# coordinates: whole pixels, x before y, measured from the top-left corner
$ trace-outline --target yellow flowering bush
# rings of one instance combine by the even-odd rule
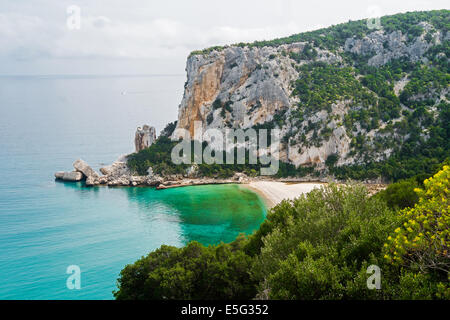
[[[424,181],[424,189],[414,189],[419,197],[419,201],[414,208],[408,208],[399,212],[404,221],[403,225],[395,230],[393,234],[389,236],[385,245],[385,259],[394,264],[399,264],[413,268],[417,268],[422,272],[427,273],[433,270],[443,274],[449,275],[450,267],[450,254],[449,250],[450,240],[450,215],[449,210],[450,166],[444,166],[442,170],[432,177]]]

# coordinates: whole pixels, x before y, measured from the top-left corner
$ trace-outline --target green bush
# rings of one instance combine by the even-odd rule
[[[325,162],[325,165],[328,167],[334,167],[338,161],[339,159],[339,155],[337,154],[332,154],[328,156]]]
[[[413,207],[417,203],[419,199],[414,189],[421,187],[414,177],[413,179],[404,180],[394,183],[390,185],[384,190],[380,191],[376,196],[381,198],[387,203],[390,208],[397,209],[402,209],[408,207]]]

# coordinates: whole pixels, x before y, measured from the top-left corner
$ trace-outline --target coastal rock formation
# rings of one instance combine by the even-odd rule
[[[119,177],[125,175],[131,175],[131,173],[124,159],[119,159],[112,164],[104,167],[100,168],[100,172],[105,175],[107,176],[114,177]]]
[[[164,179],[158,176],[151,174],[147,176],[134,176],[129,169],[126,163],[126,156],[122,156],[112,164],[104,167],[100,169],[102,176],[97,173],[84,161],[80,159],[75,161],[73,165],[76,171],[70,172],[56,172],[54,177],[58,180],[69,181],[80,181],[85,179],[86,186],[97,186],[101,185],[114,186],[139,186],[143,185],[152,186],[158,186]]]
[[[84,177],[82,173],[76,171],[68,172],[64,172],[60,171],[62,172],[56,172],[55,174],[55,178],[58,180],[69,181],[76,182],[81,181]]]
[[[118,160],[107,166],[101,168],[100,171],[104,176],[98,176],[92,175],[86,179],[86,186],[92,186],[105,185],[113,187],[118,186],[158,186],[164,179],[153,173],[150,167],[147,176],[137,176],[133,175],[127,165],[127,160],[126,156],[121,156]]]
[[[289,38],[266,42],[262,44],[243,44],[213,48],[193,53],[187,58],[187,80],[178,115],[177,129],[186,129],[194,138],[194,121],[201,121],[203,131],[212,128],[217,129],[280,128],[283,137],[279,159],[297,166],[314,166],[320,169],[326,169],[325,161],[332,155],[338,155],[336,165],[362,164],[368,159],[382,161],[391,155],[396,145],[400,145],[409,136],[391,129],[391,125],[405,120],[405,110],[410,111],[400,98],[405,90],[412,90],[408,87],[409,77],[414,73],[406,68],[399,79],[386,79],[385,87],[393,89],[388,93],[378,89],[380,82],[375,84],[356,68],[362,66],[379,68],[390,64],[404,61],[426,65],[432,57],[428,53],[449,40],[449,33],[431,24],[431,20],[419,22],[405,29],[400,23],[396,27],[355,33],[341,40],[336,33],[327,34],[328,29],[323,29],[321,34],[297,36],[305,41],[293,41]],[[436,102],[427,110],[436,118],[436,105],[442,101],[447,101],[448,87],[430,89],[428,94],[417,95],[412,98],[421,101],[431,98]],[[337,77],[342,70],[350,70],[341,79]],[[434,55],[445,58],[445,53],[438,52]],[[303,84],[296,84],[301,79],[310,79]],[[327,37],[334,39],[331,44],[327,43]],[[340,87],[336,88],[343,81],[349,81]],[[360,91],[347,90],[352,86]],[[324,80],[327,75],[334,79]],[[317,88],[308,88],[316,83]],[[308,89],[316,94],[309,94]]]
[[[271,120],[276,111],[291,106],[290,96],[291,90],[290,83],[299,76],[289,56],[281,56],[281,51],[292,52],[297,52],[304,47],[305,43],[297,43],[276,48],[272,47],[255,48],[227,47],[221,51],[213,51],[206,55],[193,55],[188,58],[187,65],[187,81],[184,96],[180,106],[177,127],[189,130],[192,137],[194,121],[202,121],[205,128],[222,128],[230,126],[242,128],[246,128]],[[328,52],[330,56],[329,60],[339,59],[333,54]],[[272,59],[274,54],[278,57]]]
[[[138,152],[144,149],[149,147],[155,142],[156,138],[156,129],[145,124],[142,128],[138,127],[136,132],[135,135],[135,151]]]
[[[84,179],[91,181],[96,180],[94,179],[99,179],[99,174],[92,169],[84,160],[78,159],[73,164],[75,171],[69,172],[60,171],[55,173],[55,177],[57,180],[70,181],[80,181]]]
[[[100,177],[99,176],[98,173],[93,170],[84,160],[78,159],[73,163],[73,167],[74,167],[76,171],[80,172],[87,178],[91,177],[96,178]]]
[[[62,179],[66,181],[81,181],[83,178],[83,174],[79,172],[75,171],[71,172],[65,172]]]
[[[59,171],[55,173],[55,178],[58,179],[62,179],[63,177],[65,172],[63,171]]]

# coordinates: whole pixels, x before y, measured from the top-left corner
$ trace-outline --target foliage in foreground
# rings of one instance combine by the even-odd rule
[[[368,29],[365,20],[355,21],[279,39],[237,45],[243,47],[277,46],[297,42],[307,42],[302,53],[289,53],[293,64],[299,73],[299,78],[292,83],[296,103],[288,108],[281,108],[273,116],[272,120],[256,125],[252,129],[283,129],[282,148],[295,147],[300,153],[313,146],[320,148],[334,133],[329,124],[332,120],[345,129],[350,142],[348,157],[353,159],[347,164],[338,166],[339,155],[335,154],[326,159],[326,169],[308,165],[297,167],[291,164],[282,162],[277,177],[299,177],[307,175],[333,176],[340,180],[369,180],[383,177],[386,181],[395,182],[419,175],[427,175],[422,180],[434,173],[437,166],[450,156],[450,95],[448,91],[450,80],[450,42],[445,33],[449,28],[449,9],[423,12],[412,12],[382,17],[381,22],[385,33],[401,32],[409,46],[420,37],[430,45],[420,61],[402,57],[394,58],[382,66],[376,67],[369,64],[369,59],[377,55],[375,51],[360,55],[343,50],[348,38],[360,39],[376,30]],[[170,159],[171,146],[175,144],[168,139],[177,124],[171,122],[163,132],[163,137],[152,147],[137,154],[130,155],[128,164],[136,173],[146,175],[148,167],[152,166],[153,172],[161,174],[185,174],[187,165],[174,165]],[[201,176],[227,178],[239,171],[251,176],[259,174],[260,165],[213,165],[201,164],[198,169]],[[210,112],[206,118],[207,125],[212,123],[214,110],[221,109],[222,117],[233,111],[232,102],[217,99],[212,103]],[[341,62],[331,64],[317,61],[318,48],[330,50],[342,58]],[[341,115],[333,113],[333,103],[345,102],[349,110]],[[311,115],[326,111],[327,118],[319,121]],[[405,86],[400,91],[394,90],[401,79],[407,79]],[[214,50],[221,50],[225,47],[214,47],[194,54],[207,54]],[[442,33],[441,41],[433,40],[434,30]],[[392,52],[391,44],[387,41],[382,45]],[[420,22],[427,22],[432,28],[428,31]],[[260,107],[260,103],[251,108],[250,113]],[[272,54],[270,59],[277,61],[277,54]],[[231,122],[227,121],[224,126],[231,127]]]
[[[191,242],[185,247],[180,249],[164,245],[159,249],[122,270],[120,279],[118,281],[120,290],[114,293],[116,299],[150,300],[155,299],[245,299],[256,294],[255,281],[249,281],[248,271],[251,266],[251,258],[241,249],[245,239],[241,237],[230,244],[221,244],[217,246],[205,247],[197,242]]]
[[[403,209],[409,207],[413,207],[418,201],[418,196],[414,189],[419,188],[420,184],[414,177],[409,179],[399,181],[390,185],[384,190],[380,191],[376,196],[384,200],[390,208],[397,209]]]
[[[385,258],[394,264],[402,265],[412,270],[416,270],[428,275],[433,275],[438,280],[442,281],[439,285],[439,295],[450,299],[450,287],[448,283],[450,279],[450,204],[449,200],[450,190],[450,166],[444,166],[443,170],[438,173],[433,177],[424,181],[424,189],[415,189],[419,197],[419,202],[412,208],[405,209],[400,212],[400,216],[404,221],[403,225],[397,228],[392,235],[388,236],[388,241],[385,246],[387,252]]]
[[[414,208],[396,212],[390,208],[382,197],[370,197],[365,187],[358,185],[344,186],[330,185],[314,191],[293,201],[284,201],[270,211],[265,221],[255,233],[247,238],[240,236],[233,243],[207,247],[194,242],[182,248],[164,246],[133,264],[124,268],[118,281],[119,290],[113,294],[118,299],[250,299],[254,298],[291,299],[450,299],[448,249],[450,224],[448,200],[450,169],[445,165],[443,170],[424,183],[424,189],[417,190],[419,199]],[[367,269],[370,264],[380,266],[382,274],[382,290],[369,290],[366,285]]]

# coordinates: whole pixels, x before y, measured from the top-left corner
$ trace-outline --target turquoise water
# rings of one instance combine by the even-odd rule
[[[53,178],[54,171],[70,169],[74,159],[81,157],[97,169],[105,163],[110,163],[120,155],[132,151],[135,127],[147,123],[157,126],[158,131],[168,122],[176,118],[177,106],[180,100],[184,77],[65,77],[0,77],[0,299],[111,299],[117,277],[123,267],[164,244],[181,246],[192,240],[207,244],[232,241],[240,232],[249,233],[258,228],[264,218],[266,209],[258,196],[245,188],[235,185],[200,186],[157,191],[150,188],[87,188],[81,183],[57,183]],[[66,267],[77,264],[81,270],[81,290],[66,289]],[[123,91],[140,93],[123,95]]]

